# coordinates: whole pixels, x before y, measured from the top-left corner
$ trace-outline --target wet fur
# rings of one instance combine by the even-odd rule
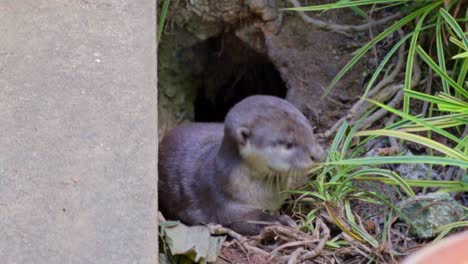
[[[178,220],[190,225],[199,224],[218,223],[231,228],[242,234],[257,234],[261,229],[261,225],[248,223],[246,221],[278,221],[287,225],[292,220],[287,217],[271,215],[263,211],[277,211],[288,196],[280,191],[299,186],[305,179],[304,169],[323,155],[323,151],[313,137],[312,129],[306,118],[292,105],[281,99],[269,96],[251,96],[237,104],[228,114],[224,123],[194,123],[181,125],[172,130],[161,142],[159,154],[159,181],[158,186],[160,210],[167,219]],[[272,139],[281,139],[294,140],[297,145],[292,152],[281,145],[272,143]]]

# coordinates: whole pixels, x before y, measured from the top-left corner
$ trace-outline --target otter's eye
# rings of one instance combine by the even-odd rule
[[[284,140],[278,140],[275,145],[280,145],[289,150],[290,149],[294,147],[294,143],[290,141]]]

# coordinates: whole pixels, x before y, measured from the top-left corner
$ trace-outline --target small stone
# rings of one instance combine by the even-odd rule
[[[419,238],[430,238],[436,235],[436,229],[442,226],[459,221],[463,215],[463,207],[447,193],[430,193],[428,194],[420,195],[400,202],[398,206],[405,215],[413,222],[414,226],[412,226],[410,230],[411,234],[416,236]],[[406,222],[403,218],[402,220]]]
[[[402,164],[396,169],[402,178],[408,179],[421,180],[425,180],[429,171],[429,167],[427,165],[423,164]],[[434,180],[441,180],[440,176],[436,171],[432,170],[431,175],[431,179]],[[414,156],[409,150],[406,154],[406,156]]]

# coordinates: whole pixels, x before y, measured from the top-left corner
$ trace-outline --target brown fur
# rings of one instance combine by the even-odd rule
[[[261,224],[250,223],[247,221],[260,221],[277,222],[292,225],[293,221],[288,216],[278,216],[267,214],[264,210],[277,211],[288,196],[281,191],[296,187],[305,180],[307,170],[313,162],[323,158],[325,152],[315,140],[311,126],[302,113],[285,100],[270,96],[251,96],[236,104],[229,112],[224,123],[198,123],[184,124],[173,129],[161,142],[159,154],[159,181],[158,185],[160,210],[167,219],[180,220],[188,225],[215,223],[221,224],[245,235],[257,234],[261,229]]]

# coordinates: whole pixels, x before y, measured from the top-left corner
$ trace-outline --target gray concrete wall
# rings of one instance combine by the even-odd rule
[[[155,24],[155,0],[0,0],[0,263],[157,263],[157,134]]]

